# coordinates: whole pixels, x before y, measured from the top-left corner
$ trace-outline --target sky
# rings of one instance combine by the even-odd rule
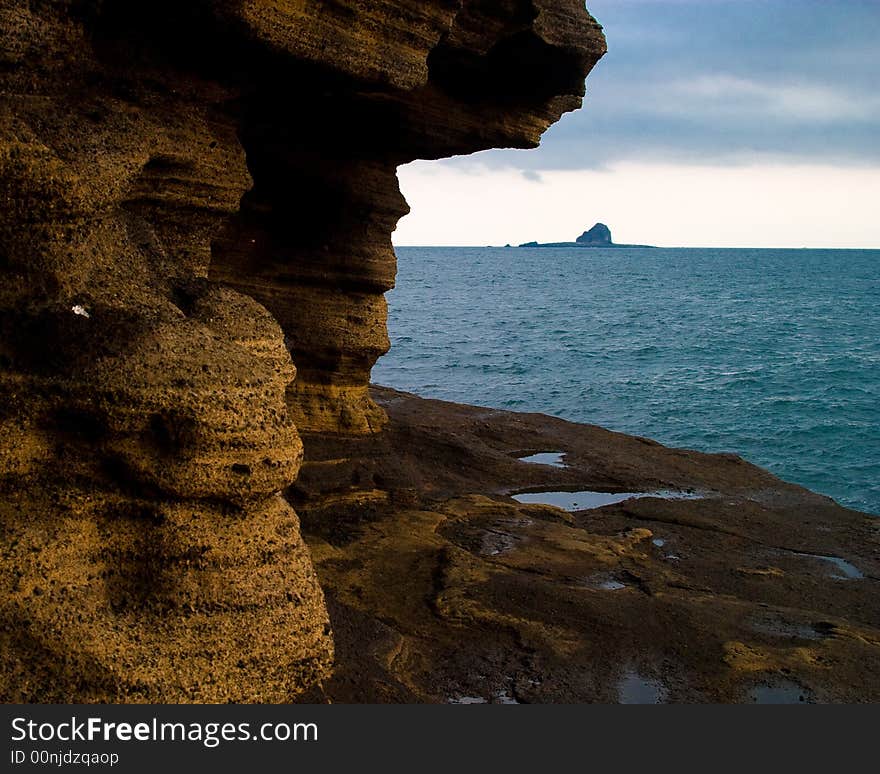
[[[604,28],[610,50],[589,76],[584,109],[567,115],[547,133],[536,150],[498,150],[440,161],[419,162],[400,168],[400,182],[413,212],[401,221],[394,239],[398,245],[500,245],[530,241],[570,241],[598,221],[610,225],[616,242],[679,246],[880,248],[880,0],[588,0],[587,6]]]

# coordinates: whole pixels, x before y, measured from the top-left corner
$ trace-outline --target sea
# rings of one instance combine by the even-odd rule
[[[880,250],[749,249],[501,248],[399,247],[398,285],[388,296],[392,351],[379,361],[372,376],[375,382],[428,397],[517,411],[537,412],[653,438],[667,445],[711,452],[734,452],[786,479],[827,495],[845,506],[880,515]]]

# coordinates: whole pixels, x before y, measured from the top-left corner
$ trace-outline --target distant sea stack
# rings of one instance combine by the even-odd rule
[[[609,227],[602,223],[596,223],[593,227],[586,231],[574,242],[543,243],[531,242],[520,245],[520,247],[536,248],[566,247],[597,248],[646,248],[651,246],[645,245],[617,244],[613,242],[611,231]]]
[[[590,229],[582,234],[576,241],[579,244],[585,246],[595,246],[606,247],[613,246],[613,242],[611,232],[608,226],[602,223],[597,223]]]

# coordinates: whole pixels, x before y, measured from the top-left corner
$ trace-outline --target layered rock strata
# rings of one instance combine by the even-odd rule
[[[577,0],[458,0],[302,3],[261,0],[44,0],[0,0],[0,523],[2,530],[0,593],[0,697],[6,701],[285,701],[327,677],[334,653],[327,612],[295,514],[280,493],[296,479],[303,456],[298,430],[335,436],[375,432],[387,421],[367,391],[370,367],[387,346],[383,292],[393,285],[395,267],[389,236],[405,207],[394,177],[397,164],[501,145],[532,147],[547,126],[581,102],[584,76],[605,48],[601,32]]]
[[[383,428],[386,416],[370,399],[367,388],[371,366],[388,348],[384,293],[393,287],[396,269],[390,236],[407,206],[397,187],[396,168],[405,162],[464,154],[501,146],[526,148],[536,146],[544,130],[565,112],[581,106],[585,76],[605,50],[601,31],[577,0],[507,0],[503,2],[390,2],[371,4],[327,4],[314,19],[294,7],[242,16],[252,36],[280,26],[305,26],[285,45],[308,54],[308,61],[330,71],[290,73],[288,80],[297,84],[295,95],[278,94],[276,67],[291,67],[273,60],[263,78],[250,79],[240,105],[244,116],[242,136],[254,182],[238,217],[216,246],[211,275],[255,297],[275,315],[284,328],[299,375],[290,394],[291,409],[302,432],[365,435]],[[330,44],[332,28],[348,31]]]

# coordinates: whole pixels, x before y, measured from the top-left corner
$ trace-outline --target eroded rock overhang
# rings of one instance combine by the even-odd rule
[[[332,666],[332,641],[324,603],[293,511],[280,495],[300,471],[304,433],[361,434],[379,430],[386,418],[367,396],[370,368],[388,346],[383,295],[394,283],[395,261],[389,237],[406,207],[396,184],[396,166],[417,158],[437,158],[495,147],[532,147],[550,124],[582,102],[584,77],[605,50],[601,30],[576,0],[310,2],[246,0],[48,0],[38,3],[0,0],[0,515],[3,527],[1,696],[9,700],[283,701],[319,680]]]

